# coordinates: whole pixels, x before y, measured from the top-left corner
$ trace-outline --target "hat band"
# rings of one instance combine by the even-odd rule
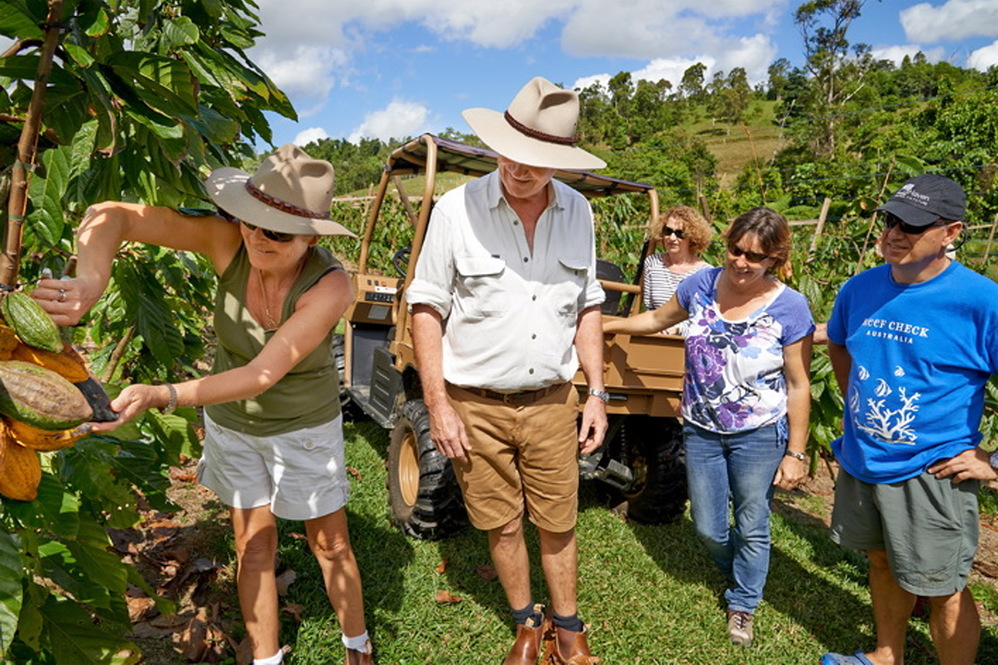
[[[301,217],[312,219],[330,219],[328,214],[317,213],[311,210],[297,206],[277,198],[259,189],[248,179],[245,183],[245,187],[248,193],[255,198],[265,204],[286,213]]]
[[[564,145],[572,145],[577,142],[578,138],[575,134],[569,137],[557,136],[538,131],[527,126],[516,120],[507,109],[504,113],[504,117],[509,124],[515,129],[526,136],[546,142]]]

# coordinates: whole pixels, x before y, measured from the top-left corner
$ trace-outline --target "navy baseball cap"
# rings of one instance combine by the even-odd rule
[[[950,221],[964,221],[966,206],[966,196],[960,185],[951,179],[934,174],[923,174],[910,179],[892,196],[890,200],[876,209],[893,214],[908,224],[919,227],[929,226],[939,219]]]

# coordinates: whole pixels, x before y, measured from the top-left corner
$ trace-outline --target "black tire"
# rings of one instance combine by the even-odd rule
[[[468,521],[463,499],[449,459],[438,452],[430,437],[428,412],[422,400],[414,399],[403,403],[398,421],[392,432],[388,451],[387,472],[387,486],[392,520],[407,536],[423,539],[439,539],[453,534],[467,525]]]
[[[677,420],[670,418],[657,418],[641,415],[627,416],[620,429],[617,440],[611,448],[634,473],[635,481],[628,491],[612,491],[612,500],[629,519],[646,524],[664,524],[673,522],[684,513],[688,496],[685,469],[685,459],[682,443],[682,428]]]
[[[357,420],[359,411],[350,395],[345,388],[345,342],[343,334],[333,334],[332,347],[334,360],[339,378],[339,400],[344,422]]]

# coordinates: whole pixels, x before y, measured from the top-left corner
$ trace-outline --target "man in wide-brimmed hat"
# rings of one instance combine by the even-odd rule
[[[931,635],[942,665],[969,665],[975,662],[980,635],[980,617],[967,583],[977,547],[979,524],[977,499],[978,481],[998,479],[998,454],[983,449],[980,428],[988,379],[998,372],[998,284],[949,258],[948,249],[962,231],[967,196],[957,182],[934,173],[910,178],[878,211],[885,213],[879,248],[886,262],[848,280],[839,293],[827,329],[830,359],[846,403],[843,436],[831,443],[840,465],[830,534],[836,543],[867,552],[877,646],[869,652],[825,653],[821,665],[877,665],[903,662],[907,622],[919,595],[929,599]]]
[[[499,154],[497,171],[447,193],[435,206],[407,299],[413,310],[413,336],[434,443],[453,463],[472,524],[488,533],[490,550],[517,626],[516,640],[504,662],[508,665],[536,664],[543,639],[547,662],[598,663],[589,653],[584,625],[578,617],[576,603],[577,551],[574,530],[577,514],[578,456],[600,446],[607,426],[602,364],[601,303],[605,296],[596,279],[593,218],[586,198],[552,177],[557,169],[602,168],[606,163],[574,145],[579,109],[578,96],[538,76],[521,89],[504,113],[478,108],[465,111],[464,116],[479,137]],[[525,510],[539,531],[543,569],[550,595],[550,618],[546,621],[530,589],[530,567],[521,523]],[[590,385],[579,430],[576,426],[579,396],[570,381],[580,364]]]

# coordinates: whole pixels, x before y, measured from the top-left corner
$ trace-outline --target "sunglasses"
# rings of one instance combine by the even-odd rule
[[[663,238],[673,235],[678,239],[684,239],[684,229],[676,229],[667,227],[663,227],[661,234]]]
[[[240,220],[243,225],[251,232],[256,231],[257,229],[261,230],[265,238],[272,241],[280,243],[287,243],[292,241],[296,234],[273,231],[274,230],[265,229],[249,223],[244,220]]]
[[[885,213],[884,222],[885,226],[885,230],[894,228],[896,226],[900,228],[900,232],[911,235],[920,235],[932,228],[949,225],[949,222],[941,219],[935,222],[925,226],[915,226],[905,222],[895,215],[891,213]]]
[[[749,262],[756,263],[760,263],[765,260],[771,258],[769,255],[762,253],[744,250],[736,245],[729,245],[727,248],[728,253],[736,257],[740,257],[744,256]]]

